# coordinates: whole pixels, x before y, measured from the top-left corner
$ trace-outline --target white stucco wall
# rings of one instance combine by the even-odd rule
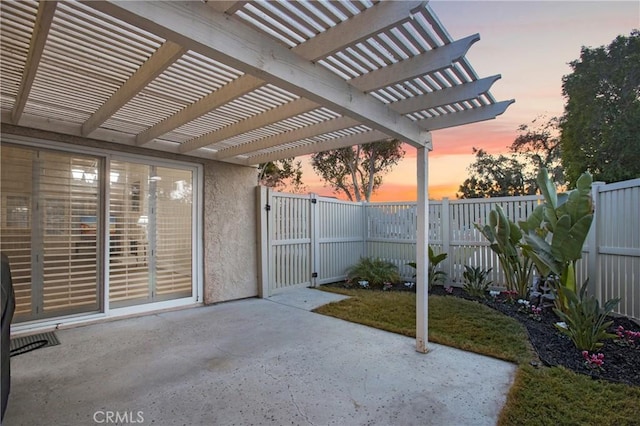
[[[258,296],[257,270],[257,242],[255,189],[257,176],[256,169],[218,162],[211,162],[204,165],[204,300],[206,304],[230,300]]]

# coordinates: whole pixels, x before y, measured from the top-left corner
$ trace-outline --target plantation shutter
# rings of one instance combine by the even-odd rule
[[[111,164],[110,205],[110,220],[115,230],[111,235],[110,254],[109,294],[111,307],[116,307],[192,296],[192,241],[192,216],[193,212],[192,191],[193,180],[192,171],[151,165],[113,160]]]
[[[2,223],[2,251],[9,256],[17,303],[16,320],[27,320],[79,312],[99,310],[98,271],[98,254],[99,240],[95,229],[100,224],[98,194],[98,186],[101,164],[99,159],[95,157],[2,145],[2,201],[4,213]]]

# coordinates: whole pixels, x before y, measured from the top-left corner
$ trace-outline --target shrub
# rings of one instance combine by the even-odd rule
[[[574,294],[579,293],[578,285],[576,281],[576,264],[582,255],[582,249],[589,232],[593,219],[593,202],[591,198],[592,178],[589,173],[585,173],[577,180],[575,189],[563,194],[558,194],[553,182],[550,178],[546,169],[542,167],[538,174],[537,180],[539,188],[544,197],[545,202],[537,207],[525,221],[520,222],[520,226],[524,232],[524,238],[527,243],[525,250],[527,255],[531,257],[540,275],[545,276],[552,274],[559,276],[560,286],[569,290]],[[556,303],[556,307],[568,313],[568,302],[564,300],[564,292],[557,292],[560,303]]]
[[[400,277],[397,266],[390,262],[381,259],[361,258],[359,262],[351,267],[347,271],[347,279],[349,282],[362,281],[368,281],[370,287],[382,289],[385,283],[394,283],[399,281],[401,277]]]
[[[556,305],[564,304],[562,310],[559,305],[553,310],[566,325],[566,328],[556,324],[556,328],[569,337],[577,348],[584,351],[593,351],[602,346],[601,341],[608,338],[615,338],[615,335],[607,333],[606,330],[612,323],[612,321],[605,321],[607,316],[620,301],[619,298],[608,300],[604,305],[601,311],[598,300],[592,295],[586,296],[587,282],[585,282],[578,294],[566,287],[559,286],[557,290],[562,296],[563,302],[556,301]]]
[[[480,267],[472,267],[464,264],[465,270],[463,277],[465,282],[463,288],[470,296],[484,298],[488,289],[492,282],[488,280],[488,275],[492,269],[484,270]]]
[[[441,253],[436,255],[433,250],[429,245],[428,250],[429,263],[428,274],[428,280],[429,290],[431,290],[433,285],[437,283],[443,283],[446,281],[447,273],[444,271],[437,269],[438,265],[446,259],[448,255],[447,253]],[[417,262],[411,262],[406,264],[416,269],[417,267]],[[414,273],[414,278],[416,276]]]
[[[528,255],[522,240],[523,234],[516,224],[507,218],[502,208],[498,204],[495,209],[490,212],[487,225],[482,226],[475,224],[476,229],[478,229],[490,243],[490,248],[498,257],[501,266],[504,272],[504,276],[506,281],[506,287],[508,291],[516,291],[520,298],[526,299],[528,295],[534,263]]]

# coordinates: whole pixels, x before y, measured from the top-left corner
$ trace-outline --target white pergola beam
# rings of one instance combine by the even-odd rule
[[[341,50],[345,47],[367,39],[380,32],[397,25],[403,21],[408,20],[413,12],[423,7],[428,1],[384,1],[374,6],[322,33],[321,33],[296,47],[296,53],[312,61],[318,60]]]
[[[263,34],[249,27],[232,22],[227,16],[216,12],[203,3],[195,2],[131,2],[125,1],[95,2],[87,1],[86,5],[96,9],[211,58],[227,64],[237,69],[318,103],[342,115],[348,116],[393,138],[401,140],[415,146],[424,146],[428,138],[421,129],[409,120],[387,108],[376,100],[355,89],[330,71],[303,59],[279,43],[266,39]]]
[[[188,50],[177,44],[171,41],[167,41],[157,49],[131,76],[82,126],[82,133],[85,137],[90,134],[111,117],[123,106],[134,97],[146,86],[167,68],[184,54]]]
[[[264,85],[263,81],[252,76],[246,74],[229,83],[217,90],[205,96],[169,117],[163,120],[139,134],[136,139],[139,146],[143,145],[207,113],[212,110],[256,89]],[[192,149],[196,149],[206,145],[202,145]]]
[[[286,104],[273,108],[262,113],[237,122],[224,127],[216,131],[210,132],[182,143],[180,147],[180,153],[186,153],[219,142],[237,135],[245,133],[285,119],[300,114],[319,108],[319,105],[304,98],[299,98]]]
[[[414,112],[451,104],[476,98],[490,89],[494,82],[501,78],[500,74],[438,91],[388,104],[390,108],[401,114],[408,114]]]
[[[38,9],[35,21],[34,28],[30,42],[28,54],[11,117],[13,123],[18,124],[22,115],[31,91],[32,86],[36,76],[39,64],[43,54],[47,38],[53,19],[57,5],[57,1],[41,1],[38,5]]]
[[[268,153],[252,156],[246,159],[245,165],[255,165],[286,158],[291,158],[311,154],[318,152],[342,148],[384,140],[390,138],[386,134],[376,130],[335,139],[330,141],[316,142],[311,142],[307,145],[300,146]],[[323,148],[320,151],[319,147]]]
[[[493,119],[502,114],[515,100],[508,100],[495,103],[459,112],[451,113],[418,121],[417,124],[424,129],[430,131],[457,126]]]
[[[340,130],[351,127],[358,126],[358,122],[348,117],[340,117],[329,120],[290,131],[267,137],[258,140],[237,145],[218,151],[213,158],[218,160],[270,148],[289,143]]]
[[[480,39],[479,33],[467,37],[425,52],[420,55],[396,63],[365,74],[347,81],[353,86],[364,92],[368,92],[402,82],[439,70],[449,67],[456,61],[462,58],[467,52],[471,45]]]

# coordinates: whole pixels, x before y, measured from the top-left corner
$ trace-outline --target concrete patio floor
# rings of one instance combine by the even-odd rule
[[[494,425],[502,407],[516,368],[513,364],[435,344],[427,355],[414,352],[414,339],[308,312],[317,304],[327,303],[325,293],[316,290],[305,289],[270,299],[250,299],[57,331],[61,345],[42,349],[12,358],[12,386],[4,425],[76,425],[105,424],[110,411],[129,421],[121,424],[200,425]]]

